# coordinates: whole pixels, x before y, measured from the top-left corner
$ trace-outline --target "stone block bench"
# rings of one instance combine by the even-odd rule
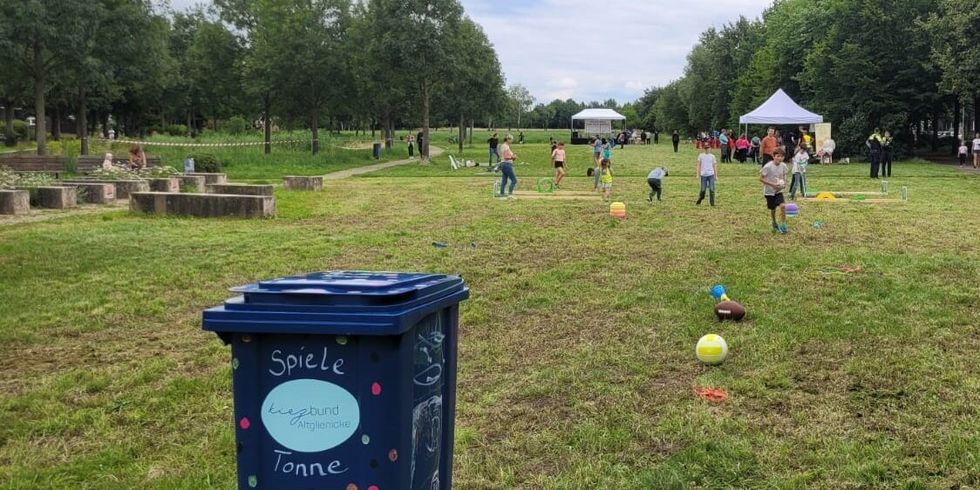
[[[148,181],[143,180],[73,180],[64,182],[67,184],[75,184],[80,183],[84,184],[91,183],[95,183],[112,184],[115,189],[115,197],[118,199],[125,199],[129,198],[130,194],[138,192],[149,192],[150,190]]]
[[[249,195],[262,196],[273,196],[273,185],[232,184],[213,184],[207,186],[207,192],[213,194]]]
[[[29,203],[30,199],[28,190],[0,190],[0,215],[12,215],[27,214],[30,209]]]
[[[146,180],[148,181],[151,192],[180,192],[180,181],[176,178],[151,178]]]
[[[115,185],[107,183],[66,183],[63,185],[77,188],[78,195],[82,202],[100,204],[109,204],[115,201],[116,197]]]
[[[311,191],[322,191],[323,185],[323,176],[283,176],[284,186],[286,190]]]
[[[66,209],[78,207],[76,187],[68,186],[44,186],[32,188],[20,188],[29,192],[36,192],[38,197],[38,206],[42,208],[55,209]]]
[[[226,174],[222,173],[186,173],[185,176],[205,177],[205,185],[219,184],[223,184],[227,183],[227,178]],[[203,185],[199,190],[204,190]]]
[[[186,192],[194,192],[199,193],[206,190],[206,178],[202,175],[179,175],[175,177],[178,179],[181,191]]]
[[[210,217],[269,218],[275,216],[275,198],[271,196],[260,196],[217,194],[139,192],[130,195],[130,209],[135,212],[153,214],[182,215],[200,217]]]

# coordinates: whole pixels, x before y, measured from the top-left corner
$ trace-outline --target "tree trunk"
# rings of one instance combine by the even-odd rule
[[[4,104],[5,140],[5,144],[8,146],[15,146],[16,142],[15,140],[16,136],[13,128],[14,110],[13,103],[7,100]]]
[[[938,111],[933,114],[932,125],[931,151],[935,152],[938,146],[939,118]]]
[[[264,127],[264,150],[265,154],[271,154],[271,119],[270,115],[271,111],[271,100],[270,95],[266,92],[264,99],[263,115]]]
[[[954,103],[953,128],[953,153],[955,156],[958,152],[959,141],[961,133],[961,103],[958,96],[956,97]],[[966,132],[964,127],[962,133],[964,136]],[[964,125],[965,127],[965,120]]]
[[[46,155],[47,130],[45,118],[45,88],[46,78],[42,68],[43,60],[43,53],[40,41],[35,40],[33,46],[33,61],[37,71],[34,74],[34,84],[36,127],[36,132],[35,139],[37,146],[37,155]]]
[[[420,158],[425,161],[428,161],[430,156],[429,149],[429,134],[430,130],[429,126],[430,122],[430,108],[431,104],[428,81],[422,81],[422,101],[423,105],[422,124],[423,139],[420,145]]]
[[[312,154],[314,155],[318,154],[319,150],[318,132],[319,114],[319,110],[315,110],[312,112],[311,123],[312,149]]]
[[[973,96],[973,126],[975,127],[969,128],[973,131],[977,131],[976,130],[977,121],[980,121],[980,94],[978,94]],[[974,139],[969,137],[966,130],[963,130],[963,139],[968,140]]]
[[[80,155],[88,155],[89,150],[88,131],[87,108],[87,94],[83,83],[79,88],[78,103],[78,118],[76,122],[77,131],[81,144]]]
[[[470,122],[469,135],[468,139],[468,143],[472,146],[473,142],[474,124],[475,124],[473,119],[471,119]]]
[[[380,123],[382,128],[384,141],[384,146],[386,150],[390,150],[393,145],[393,139],[391,129],[391,125],[389,116],[382,116]]]
[[[463,153],[463,147],[466,134],[466,130],[465,121],[463,114],[460,114],[459,122],[458,135],[458,146],[459,154],[462,155]]]
[[[61,105],[56,105],[53,110],[52,123],[52,140],[56,141],[60,141],[61,137]]]

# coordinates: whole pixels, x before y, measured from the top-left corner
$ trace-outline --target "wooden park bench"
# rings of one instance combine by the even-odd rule
[[[104,155],[84,155],[77,158],[76,169],[77,173],[82,174],[88,174],[102,167],[104,159]],[[161,157],[146,155],[147,167],[161,166]],[[128,157],[124,158],[113,157],[113,164],[124,167],[128,165]]]
[[[6,167],[10,168],[13,172],[24,173],[32,172],[39,173],[49,173],[53,174],[57,177],[66,172],[66,160],[63,156],[41,155],[12,155],[8,156],[0,156],[0,166]]]

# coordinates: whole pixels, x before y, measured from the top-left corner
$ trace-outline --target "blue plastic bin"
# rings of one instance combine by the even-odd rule
[[[453,452],[457,353],[458,303],[470,296],[463,280],[456,276],[413,273],[327,272],[271,280],[231,289],[241,295],[203,313],[203,329],[214,332],[231,347],[239,489],[450,490]]]

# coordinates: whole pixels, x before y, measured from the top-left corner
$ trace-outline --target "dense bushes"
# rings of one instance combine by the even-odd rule
[[[13,141],[3,140],[7,146],[15,146],[18,141],[28,140],[28,126],[26,121],[15,119],[12,123],[15,138]],[[4,121],[0,120],[0,135],[5,135],[6,131],[6,126]]]
[[[196,154],[189,156],[194,159],[195,172],[208,173],[221,173],[223,167],[219,159],[215,155],[207,154]]]
[[[235,116],[229,119],[228,119],[223,128],[227,133],[234,135],[239,135],[244,133],[248,130],[249,126],[248,121],[244,118],[240,116]]]

